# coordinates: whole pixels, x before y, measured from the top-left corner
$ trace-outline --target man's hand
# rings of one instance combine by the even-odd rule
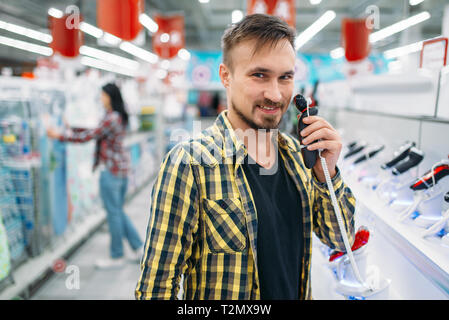
[[[342,149],[342,144],[340,134],[325,120],[318,116],[311,116],[304,118],[303,122],[309,126],[300,133],[304,138],[302,142],[305,145],[309,145],[307,149],[312,151],[313,150],[323,149],[321,154],[326,160],[331,178],[335,176],[336,172],[336,165]],[[325,178],[323,169],[319,160],[319,158],[313,168],[314,173],[320,182],[325,182]],[[314,143],[312,143],[317,140],[321,140]]]
[[[61,135],[60,134],[58,131],[52,128],[48,128],[47,131],[47,136],[50,138],[55,139],[59,139]]]

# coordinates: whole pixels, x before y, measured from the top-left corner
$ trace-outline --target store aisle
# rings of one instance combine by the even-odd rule
[[[55,300],[60,299],[67,300],[76,299],[99,300],[116,300],[120,299],[125,300],[134,299],[134,292],[140,272],[138,263],[127,262],[125,266],[119,269],[101,270],[95,268],[94,263],[98,258],[107,257],[109,250],[109,237],[106,223],[105,224],[72,255],[66,263],[66,272],[56,273],[30,298],[33,300]],[[153,183],[152,181],[138,193],[125,207],[126,213],[130,216],[136,227],[142,239],[145,239],[146,229],[149,216],[149,210],[151,190]],[[131,250],[127,243],[125,243],[125,254]],[[77,278],[77,270],[79,271]],[[79,288],[75,285],[79,284]]]

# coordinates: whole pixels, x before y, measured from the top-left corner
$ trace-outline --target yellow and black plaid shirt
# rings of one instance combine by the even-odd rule
[[[260,299],[257,266],[257,212],[248,182],[241,165],[247,153],[246,147],[236,135],[224,111],[217,118],[214,125],[203,131],[200,137],[179,144],[166,155],[153,188],[150,217],[140,275],[135,294],[137,299],[176,299],[180,288],[180,279],[183,274],[184,299],[198,299],[211,300]],[[301,278],[301,299],[311,299],[310,268],[312,245],[312,231],[329,247],[345,252],[343,241],[325,183],[320,183],[303,163],[298,140],[281,132],[278,136],[278,144],[281,157],[298,190],[298,194],[301,198],[302,208],[298,208],[298,218],[303,218],[304,244]],[[339,173],[332,179],[351,243],[354,235],[354,223],[355,199],[351,191],[343,182]]]

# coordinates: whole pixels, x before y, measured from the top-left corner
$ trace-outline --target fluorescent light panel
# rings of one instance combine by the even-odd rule
[[[51,48],[39,45],[33,44],[23,41],[6,37],[2,36],[0,36],[0,44],[1,44],[19,49],[35,53],[46,56],[50,56],[53,54],[53,50]]]
[[[384,54],[385,58],[390,59],[396,58],[401,56],[420,51],[422,49],[423,41],[419,41],[414,43],[385,51]]]
[[[158,60],[158,56],[148,51],[136,46],[129,42],[122,42],[120,45],[120,49],[145,61],[152,63],[156,63]]]
[[[94,48],[83,45],[79,50],[82,55],[85,55],[102,60],[115,65],[128,68],[134,70],[139,69],[140,65],[137,61],[126,58],[104,51]]]
[[[21,35],[40,41],[47,43],[51,43],[52,41],[52,36],[48,34],[37,31],[27,28],[10,23],[3,21],[0,20],[0,29],[3,29],[8,31],[14,33]]]
[[[98,39],[102,37],[104,33],[102,30],[94,26],[83,21],[83,22],[80,23],[80,30]]]
[[[127,70],[123,68],[118,68],[114,65],[108,63],[104,61],[96,59],[89,57],[82,57],[80,62],[84,65],[95,68],[100,69],[107,71],[125,75],[132,77],[136,76],[136,72],[131,70]]]
[[[332,10],[328,10],[317,20],[310,26],[300,34],[297,38],[295,42],[295,46],[296,50],[297,50],[301,47],[317,34],[320,31],[326,26],[336,17],[336,13]]]
[[[55,8],[50,8],[48,11],[48,15],[50,15],[51,16],[59,19],[63,17],[64,14],[63,11],[60,10]]]
[[[373,33],[369,37],[369,42],[373,43],[390,36],[394,34],[402,31],[412,26],[420,23],[430,18],[431,16],[429,12],[425,11],[416,15],[403,20],[396,23],[378,31]]]
[[[144,13],[142,13],[139,17],[139,22],[152,33],[154,33],[158,31],[159,27],[157,23],[146,14]]]

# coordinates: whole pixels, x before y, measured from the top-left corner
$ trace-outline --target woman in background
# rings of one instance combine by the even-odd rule
[[[95,139],[96,143],[94,170],[100,166],[100,195],[107,215],[110,237],[110,257],[106,259],[101,259],[96,262],[97,267],[102,268],[119,267],[125,263],[122,238],[126,237],[133,251],[133,260],[140,260],[143,243],[130,219],[125,213],[123,209],[128,181],[129,160],[123,146],[124,139],[128,122],[128,116],[119,88],[114,84],[110,83],[102,87],[101,100],[107,112],[97,128],[91,129],[69,128],[62,133],[52,128],[47,130],[47,135],[51,138],[66,142],[82,143]]]

